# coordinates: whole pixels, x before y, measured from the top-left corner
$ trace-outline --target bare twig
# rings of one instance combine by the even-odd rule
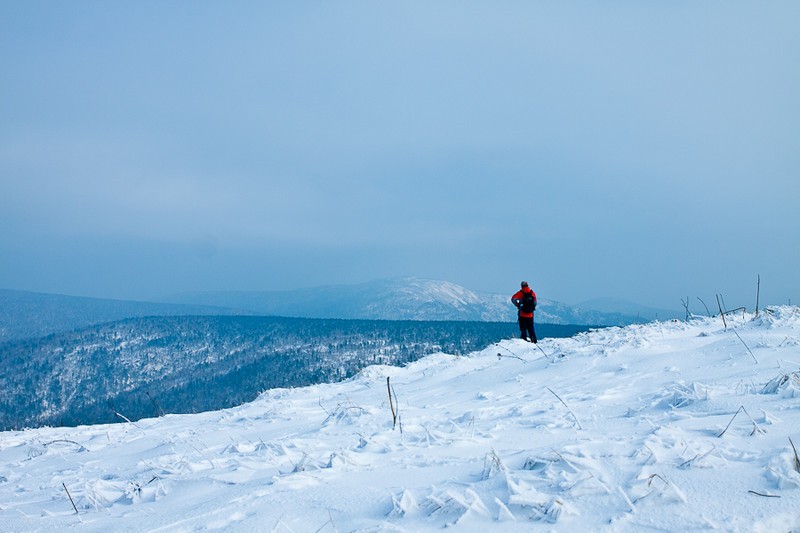
[[[716,297],[720,314],[723,320],[725,330],[727,330],[727,325],[724,312],[723,311],[722,306],[720,302],[720,295],[716,295]]]
[[[750,354],[754,360],[758,365],[758,361],[752,352],[747,345],[739,335],[735,328],[732,328],[732,330],[742,343]]]
[[[685,321],[688,321],[689,319],[690,314],[689,309],[689,300],[688,295],[686,301],[684,301],[681,297],[681,302],[683,306],[685,309]]]
[[[741,405],[740,407],[729,422],[725,429],[718,435],[718,437],[722,437],[728,429],[738,414],[742,409]]]
[[[568,410],[575,420],[577,424],[579,430],[583,429],[579,420],[575,414],[571,409],[558,394],[556,394],[553,390],[548,387],[546,387],[548,391],[550,391]]]
[[[527,362],[522,358],[512,351],[499,343],[496,343],[496,346],[501,349],[504,350],[510,354],[510,355],[505,357],[512,357],[522,361]],[[501,354],[498,353],[498,357],[501,357]]]
[[[537,344],[539,343],[534,343],[535,346],[544,354],[548,361],[550,361],[550,356]]]
[[[752,490],[748,490],[748,493],[752,493],[752,494],[764,497],[773,498],[781,498],[781,496],[779,495],[760,493]]]
[[[70,501],[72,504],[76,514],[79,514],[78,510],[73,499],[70,494],[65,484],[62,481],[62,485],[66,492]]]
[[[732,314],[737,312],[740,311],[746,312],[746,307],[742,306],[734,309],[724,311],[724,314],[729,315],[727,314]]]
[[[729,422],[725,429],[718,435],[718,438],[723,436],[727,431],[740,411],[745,413],[745,414],[750,420],[753,423],[754,427],[753,431],[751,432],[751,436],[758,432],[759,433],[765,433],[765,431],[759,427],[743,406],[740,407]]]
[[[757,293],[755,311],[755,315],[757,318],[759,311],[759,306],[760,286],[760,274],[758,274],[757,283]]]
[[[713,316],[712,315],[710,311],[704,301],[698,297],[696,298],[702,303],[706,310],[709,317]]]

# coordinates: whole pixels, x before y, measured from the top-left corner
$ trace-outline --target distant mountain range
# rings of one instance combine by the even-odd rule
[[[151,316],[224,315],[251,315],[318,318],[402,320],[438,320],[512,322],[516,320],[515,310],[507,295],[474,292],[454,283],[414,278],[395,278],[350,285],[335,285],[284,291],[248,292],[200,292],[174,295],[155,302],[128,301],[68,296],[0,289],[0,341],[33,338],[127,318]],[[593,300],[576,307],[541,297],[536,313],[537,323],[607,326],[624,325],[656,319],[683,318],[678,312],[652,309],[626,301],[609,299]]]
[[[245,292],[201,292],[180,294],[164,298],[163,302],[221,307],[239,309],[265,315],[301,317],[406,320],[516,321],[516,311],[510,302],[510,295],[475,292],[453,283],[415,278],[393,278],[358,284],[325,286],[285,291]],[[628,301],[611,299],[593,300],[579,306],[574,306],[540,297],[536,313],[537,323],[595,325],[600,326],[623,325],[659,319],[680,318],[680,314],[673,311],[652,309]]]
[[[227,309],[198,305],[184,305],[92,298],[0,289],[0,341],[33,338],[77,329],[92,325],[130,318],[150,316],[212,315],[249,315],[256,314],[248,311]]]

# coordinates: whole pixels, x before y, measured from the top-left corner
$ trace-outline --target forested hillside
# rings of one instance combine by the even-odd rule
[[[491,322],[384,321],[225,316],[133,318],[46,337],[0,344],[0,430],[45,425],[73,425],[132,420],[167,413],[188,413],[233,406],[253,399],[259,392],[275,387],[293,387],[348,378],[369,364],[401,365],[439,351],[463,355],[515,334],[516,324]],[[569,336],[587,327],[540,325],[539,336]]]

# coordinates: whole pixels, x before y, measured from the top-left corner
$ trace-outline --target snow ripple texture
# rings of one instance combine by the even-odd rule
[[[720,319],[702,318],[596,330],[568,339],[546,339],[536,346],[512,339],[465,357],[436,354],[402,368],[374,366],[343,383],[270,391],[241,407],[193,415],[174,415],[122,424],[0,433],[0,531],[127,531],[418,532],[452,527],[461,531],[800,531],[800,461],[794,447],[800,444],[800,308],[787,306],[729,318],[726,329]]]

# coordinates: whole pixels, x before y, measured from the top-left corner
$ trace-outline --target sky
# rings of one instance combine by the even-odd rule
[[[117,298],[148,299],[181,292],[208,290],[276,290],[408,276],[451,281],[477,291],[510,293],[526,278],[542,298],[572,303],[607,295],[676,310],[683,299],[723,294],[729,307],[755,304],[757,276],[761,276],[761,303],[799,303],[800,199],[800,2],[781,2],[448,2],[88,2],[0,2],[0,288]]]

